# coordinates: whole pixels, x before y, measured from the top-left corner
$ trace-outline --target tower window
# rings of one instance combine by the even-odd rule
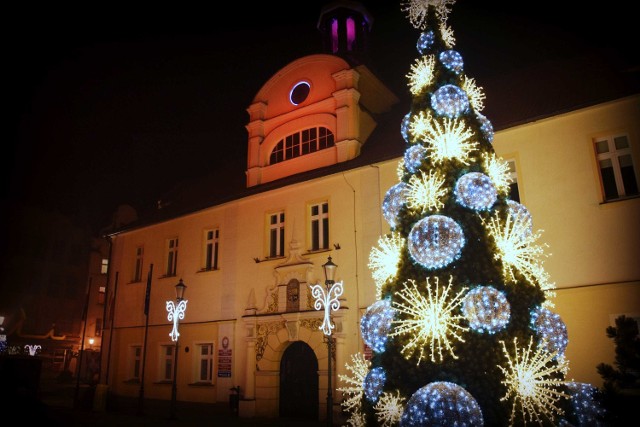
[[[290,135],[278,142],[271,153],[269,164],[273,164],[277,163],[311,153],[334,146],[334,135],[330,130],[324,127],[306,129],[300,132]]]

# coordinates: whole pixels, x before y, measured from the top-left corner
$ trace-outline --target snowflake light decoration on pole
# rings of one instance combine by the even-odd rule
[[[177,341],[180,335],[178,328],[179,320],[184,319],[188,300],[182,300],[176,305],[171,299],[166,302],[166,308],[168,313],[167,317],[168,321],[173,322],[173,326],[172,330],[169,334],[173,342]]]
[[[458,313],[466,287],[453,297],[449,296],[453,280],[451,276],[447,287],[440,291],[439,278],[435,277],[433,286],[427,277],[426,284],[428,294],[427,299],[422,295],[414,280],[409,280],[398,294],[405,302],[394,302],[393,307],[396,311],[403,314],[399,319],[392,322],[396,326],[390,334],[392,336],[402,336],[409,341],[402,347],[402,353],[408,358],[415,353],[419,354],[417,365],[425,356],[425,349],[428,348],[431,362],[444,361],[443,349],[446,349],[453,358],[457,359],[452,344],[454,340],[465,342],[461,334],[469,329],[461,325],[464,316]]]
[[[342,281],[336,282],[325,288],[322,284],[316,284],[311,286],[311,293],[313,298],[315,298],[314,307],[316,310],[320,310],[324,309],[324,314],[323,321],[319,329],[322,330],[325,335],[330,336],[335,326],[331,321],[331,311],[337,311],[340,307],[340,303],[339,298],[343,293],[344,290]]]

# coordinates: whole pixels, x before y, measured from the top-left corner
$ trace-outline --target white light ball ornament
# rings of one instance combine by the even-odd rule
[[[439,58],[440,62],[448,69],[458,75],[462,72],[463,68],[463,60],[461,54],[454,50],[448,50],[440,53]]]
[[[487,333],[492,334],[505,328],[508,324],[510,320],[510,305],[504,293],[490,286],[480,286],[467,293],[463,299],[462,306],[462,313],[468,321],[471,329],[480,333]]]
[[[434,34],[431,30],[426,32],[422,32],[419,37],[416,46],[419,53],[423,54],[434,45],[435,38]]]
[[[409,233],[408,238],[408,247],[410,254],[415,261],[426,268],[431,270],[443,267],[458,259],[465,244],[465,240],[462,229],[454,220],[448,217],[440,215],[433,215],[422,219],[415,224]]]
[[[409,130],[411,119],[411,113],[407,113],[404,117],[401,123],[401,134],[404,140],[408,143],[410,142],[409,137]]]
[[[386,373],[382,367],[375,367],[369,371],[365,378],[363,382],[363,388],[365,396],[369,402],[376,403],[379,397],[383,391],[383,387],[386,381]]]
[[[497,190],[490,177],[484,174],[477,172],[470,172],[459,178],[454,189],[454,194],[458,203],[463,206],[477,211],[481,211],[490,209],[496,201],[498,195]]]
[[[571,381],[566,383],[571,400],[571,404],[578,419],[578,426],[604,426],[603,419],[605,411],[598,401],[596,397],[600,390],[590,384]]]
[[[401,208],[404,206],[406,199],[407,184],[403,182],[400,182],[389,189],[386,194],[383,201],[382,206],[383,215],[385,219],[391,227],[395,227],[397,224],[397,217]]]
[[[568,337],[566,325],[558,314],[552,312],[548,309],[543,307],[539,307],[531,313],[531,327],[542,339],[541,346],[547,351],[551,353],[555,352],[557,357],[563,357],[568,343]]]
[[[456,118],[469,110],[469,101],[465,92],[457,86],[448,84],[441,87],[434,92],[431,97],[431,106],[439,116],[444,116],[448,118]]]
[[[507,203],[508,211],[512,221],[513,221],[524,226],[520,229],[524,229],[524,234],[522,237],[527,237],[532,234],[533,230],[533,220],[531,215],[527,208],[523,205],[517,202],[512,200],[508,200]]]
[[[448,427],[452,426],[467,427],[484,425],[483,416],[479,405],[473,396],[461,386],[450,382],[433,382],[417,390],[408,401],[400,420],[400,427],[413,427],[436,426]]]
[[[480,129],[486,139],[490,143],[492,143],[494,138],[494,130],[492,125],[490,121],[483,115],[477,112],[476,111],[476,116],[480,123],[481,124]]]
[[[374,352],[379,353],[384,352],[389,332],[391,331],[395,310],[392,308],[390,300],[384,299],[371,304],[366,311],[361,319],[360,324],[361,332],[363,340]]]
[[[418,144],[410,147],[405,151],[404,156],[404,164],[407,170],[408,170],[412,173],[416,172],[420,166],[423,160],[427,155],[427,150],[423,145]]]

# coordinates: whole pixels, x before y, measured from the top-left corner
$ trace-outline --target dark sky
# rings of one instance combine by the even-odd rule
[[[15,5],[3,13],[10,24],[3,27],[4,103],[10,112],[4,156],[9,178],[3,181],[2,200],[8,207],[15,200],[34,202],[69,214],[88,213],[94,223],[104,223],[119,204],[148,205],[181,180],[214,173],[244,177],[247,136],[247,108],[263,84],[281,68],[300,56],[322,52],[321,37],[316,25],[324,1],[228,3],[229,12],[217,11],[215,2],[188,4],[184,2],[150,3],[146,6],[105,2],[66,6],[58,2],[44,6]],[[633,12],[595,7],[578,2],[509,3],[506,9],[493,2],[459,0],[453,7],[449,20],[457,40],[456,48],[465,58],[465,72],[483,86],[482,78],[549,57],[571,54],[587,48],[609,49],[630,45]],[[364,2],[375,18],[371,35],[372,69],[396,91],[404,91],[409,67],[416,58],[415,41],[419,32],[411,26],[397,1]],[[492,104],[489,95],[484,104]]]

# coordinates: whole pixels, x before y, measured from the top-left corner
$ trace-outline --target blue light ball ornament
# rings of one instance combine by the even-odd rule
[[[440,53],[439,58],[440,62],[448,69],[458,75],[463,71],[463,59],[459,52],[452,50],[448,50]]]
[[[433,215],[422,219],[413,226],[408,236],[408,247],[410,254],[414,260],[426,268],[431,270],[443,267],[458,259],[465,244],[465,238],[461,227],[452,219],[448,217],[440,215]]]
[[[470,172],[459,178],[454,189],[454,193],[456,197],[456,201],[463,206],[478,211],[488,210],[493,206],[497,199],[498,194],[497,190],[490,177],[484,174],[477,172]]]
[[[484,421],[480,406],[472,395],[462,387],[454,383],[448,382],[433,382],[417,390],[408,401],[406,405],[400,420],[400,427],[413,427],[436,426],[448,427],[452,426],[467,427],[484,426]]]
[[[404,206],[406,199],[407,184],[403,182],[400,182],[389,189],[386,194],[383,201],[382,206],[383,215],[385,219],[391,227],[395,227],[397,224],[398,216],[400,209]]]
[[[363,384],[364,394],[368,401],[372,403],[376,403],[379,397],[383,391],[383,387],[386,381],[386,374],[385,370],[381,367],[376,367],[371,369],[365,377]]]
[[[604,419],[605,411],[601,405],[598,398],[600,391],[591,384],[571,381],[566,383],[574,413],[577,417],[579,426],[584,426],[605,427]]]
[[[415,144],[417,145],[413,145],[406,150],[404,154],[404,164],[406,169],[413,173],[417,171],[421,164],[423,160],[427,155],[427,149],[420,144]]]
[[[401,123],[401,134],[404,140],[408,143],[410,142],[409,135],[409,129],[411,118],[411,113],[407,113],[404,117]]]
[[[494,137],[494,130],[492,125],[490,121],[483,115],[477,112],[476,111],[476,116],[480,123],[480,129],[483,135],[488,142],[492,144]]]
[[[490,286],[479,286],[468,292],[463,299],[462,304],[462,313],[468,321],[471,329],[480,333],[487,333],[492,334],[505,328],[508,324],[510,320],[510,305],[504,293]]]
[[[444,116],[448,118],[456,118],[469,110],[469,101],[468,97],[464,91],[455,85],[448,84],[441,87],[434,92],[431,97],[431,106],[439,116]]]
[[[425,52],[429,50],[433,45],[435,40],[435,36],[433,31],[429,30],[429,31],[421,33],[419,37],[416,45],[417,49],[420,54],[425,54]]]
[[[568,337],[566,325],[558,314],[552,312],[548,309],[543,307],[539,307],[531,313],[531,328],[542,338],[541,345],[545,350],[551,353],[556,352],[556,357],[563,357],[568,343]]]
[[[360,321],[361,334],[364,342],[368,346],[376,353],[380,353],[384,352],[389,333],[392,327],[392,322],[396,311],[392,308],[390,300],[384,299],[376,302],[369,306]]]

